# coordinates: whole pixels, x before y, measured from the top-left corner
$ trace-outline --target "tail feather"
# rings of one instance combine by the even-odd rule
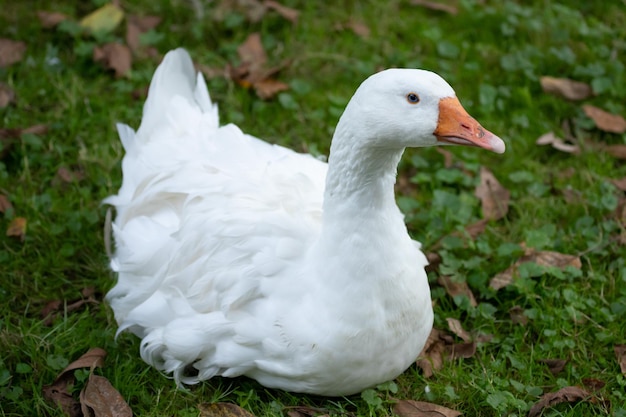
[[[197,105],[204,113],[213,111],[217,117],[217,108],[212,103],[204,80],[201,74],[197,75],[191,58],[185,49],[179,48],[167,53],[155,73],[150,85],[147,99],[144,106],[142,121],[137,133],[137,137],[145,139],[149,138],[167,113],[167,109],[174,97],[180,96]]]

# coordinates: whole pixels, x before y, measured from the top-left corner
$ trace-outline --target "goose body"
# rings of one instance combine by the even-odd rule
[[[121,330],[129,330],[141,338],[141,356],[145,361],[187,385],[216,376],[249,376],[267,387],[329,396],[348,395],[394,378],[414,363],[432,328],[433,315],[423,253],[418,242],[411,240],[393,195],[396,167],[405,147],[455,143],[504,152],[504,144],[465,113],[448,84],[435,74],[419,70],[388,70],[372,76],[360,86],[344,112],[334,134],[328,163],[252,137],[233,125],[219,126],[217,107],[211,101],[202,75],[196,74],[188,54],[182,48],[168,53],[153,77],[140,126],[136,134],[129,126],[117,125],[126,153],[122,163],[123,182],[118,194],[104,200],[117,208],[112,230],[117,246],[110,265],[118,275],[117,285],[106,295]]]

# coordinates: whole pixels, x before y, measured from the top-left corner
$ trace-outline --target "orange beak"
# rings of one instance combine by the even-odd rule
[[[505,151],[505,144],[500,138],[485,129],[473,118],[464,109],[456,97],[447,97],[440,100],[439,105],[439,115],[437,127],[433,133],[436,137],[438,142],[449,144],[480,147],[500,154]]]

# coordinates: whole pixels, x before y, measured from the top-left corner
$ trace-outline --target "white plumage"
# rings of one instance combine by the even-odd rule
[[[392,193],[397,164],[405,146],[430,146],[445,143],[472,144],[503,153],[503,141],[484,130],[460,108],[449,85],[434,73],[417,70],[388,70],[372,76],[360,86],[342,116],[333,139],[329,164],[249,136],[233,125],[219,126],[217,107],[211,102],[203,77],[195,72],[189,55],[180,48],[167,54],[152,80],[140,127],[136,133],[125,124],[117,127],[126,152],[123,162],[123,183],[118,194],[104,201],[116,207],[117,215],[112,227],[117,249],[110,265],[119,274],[116,286],[106,295],[122,331],[129,330],[141,338],[141,356],[146,362],[174,376],[177,381],[190,384],[216,376],[248,376],[269,387],[323,395],[348,395],[396,377],[417,358],[432,327],[433,315],[425,268],[427,262],[418,243],[410,239]],[[463,114],[448,116],[448,106]],[[419,103],[410,101],[407,94],[417,94]],[[448,126],[455,117],[458,134]]]

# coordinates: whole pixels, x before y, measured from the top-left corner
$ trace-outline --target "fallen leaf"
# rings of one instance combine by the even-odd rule
[[[427,0],[411,0],[411,4],[414,5],[423,7],[432,10],[444,12],[455,15],[458,13],[458,9],[455,6]]]
[[[446,343],[445,338],[446,334],[435,328],[433,328],[430,333],[425,345],[416,362],[417,366],[421,369],[425,378],[429,378],[433,375],[433,371],[442,369]],[[453,343],[452,338],[449,338],[448,343]]]
[[[0,38],[0,68],[5,68],[13,64],[21,61],[23,57],[24,53],[26,49],[26,43],[19,41],[9,40],[11,39]]]
[[[236,67],[229,67],[228,71],[230,78],[246,89],[253,87],[258,96],[263,99],[268,99],[280,92],[289,89],[288,85],[271,77],[282,69],[282,65],[272,68],[266,69],[267,56],[265,51],[261,42],[260,34],[256,32],[249,35],[245,42],[239,46],[237,50],[241,61],[240,65]]]
[[[438,253],[434,252],[428,252],[426,255],[428,261],[428,265],[425,268],[427,272],[430,272],[436,270],[441,263],[442,262],[442,258],[441,257]]]
[[[527,417],[535,417],[541,415],[543,409],[549,407],[565,402],[576,402],[587,399],[591,396],[587,391],[575,386],[569,386],[563,388],[556,392],[544,394],[538,402],[532,406]]]
[[[605,146],[603,149],[607,152],[612,156],[619,159],[626,159],[626,145],[616,144],[618,145],[613,145]]]
[[[448,358],[452,360],[460,358],[470,358],[474,356],[476,352],[477,344],[475,341],[470,341],[472,342],[459,343],[449,346],[447,350],[448,354]]]
[[[371,31],[369,27],[363,22],[351,19],[347,22],[342,24],[340,23],[334,27],[338,30],[351,30],[355,34],[361,38],[366,39],[370,37]]]
[[[43,386],[42,391],[44,399],[55,404],[65,413],[70,415],[70,417],[83,417],[80,404],[70,393],[75,381],[74,373],[70,371],[82,368],[90,368],[98,366],[103,366],[106,353],[102,348],[92,348],[78,359],[70,364],[62,371],[59,374],[51,385]]]
[[[568,362],[568,360],[560,359],[540,359],[539,362],[544,364],[547,365],[549,370],[551,374],[555,376],[562,372]]]
[[[287,406],[283,409],[288,411],[287,412],[288,417],[319,417],[328,416],[328,409],[310,407],[304,406]]]
[[[620,134],[626,132],[626,120],[622,116],[610,113],[607,112],[597,107],[590,105],[583,105],[583,110],[586,115],[593,120],[597,127],[597,128],[606,132]]]
[[[267,56],[261,41],[260,33],[256,32],[249,35],[245,41],[236,49],[241,60],[242,64],[247,66],[248,75],[247,80],[252,84],[259,78],[263,72],[263,68],[267,62]]]
[[[87,304],[100,304],[94,297],[95,293],[95,287],[85,287],[81,292],[81,298],[72,300],[65,303],[60,300],[54,300],[50,301],[42,308],[41,315],[44,325],[48,326],[52,325],[55,319],[63,313],[70,313],[79,309]]]
[[[44,124],[37,124],[39,125],[34,125],[27,128],[23,129],[20,131],[20,135],[23,134],[27,134],[42,135],[47,133],[48,131],[48,126]]]
[[[516,324],[526,325],[528,322],[528,318],[525,314],[524,309],[521,307],[516,305],[516,306],[511,307],[509,310],[509,314],[512,322]]]
[[[550,93],[570,100],[584,100],[592,95],[592,88],[587,84],[569,79],[565,78],[557,78],[548,76],[544,76],[539,79],[544,92]]]
[[[216,403],[207,403],[199,404],[198,407],[200,411],[199,417],[253,417],[255,416],[243,408],[231,403],[220,402]]]
[[[129,16],[127,20],[126,38],[126,43],[133,52],[137,53],[141,51],[141,47],[140,36],[144,33],[155,28],[161,22],[161,18],[157,16]]]
[[[393,413],[401,417],[456,417],[462,415],[462,413],[439,405],[426,402],[410,400],[400,400],[394,405]]]
[[[624,178],[616,179],[612,179],[610,180],[613,185],[621,191],[626,191],[626,177],[622,177]]]
[[[288,85],[282,82],[269,78],[257,81],[253,84],[255,91],[260,98],[264,100],[270,99],[278,93],[289,89]]]
[[[493,220],[498,220],[506,216],[509,206],[510,192],[501,185],[495,177],[493,173],[483,166],[480,170],[480,182],[475,191],[475,196],[481,200],[481,205],[483,218]]]
[[[626,345],[615,345],[614,347],[614,351],[622,373],[625,377],[626,375]]]
[[[606,384],[605,382],[599,379],[595,378],[584,378],[583,377],[582,382],[584,386],[592,391],[598,391],[602,389]]]
[[[465,227],[465,231],[471,239],[475,239],[481,234],[484,232],[489,221],[489,219],[482,219]]]
[[[468,298],[471,306],[475,308],[478,304],[471,290],[465,281],[459,282],[455,281],[449,276],[440,275],[437,280],[440,285],[445,289],[447,294],[454,298],[455,297],[463,295]]]
[[[224,21],[227,16],[234,12],[241,14],[249,21],[253,23],[257,23],[263,18],[267,11],[267,7],[259,0],[221,0],[211,14],[212,18],[217,21]]]
[[[444,158],[444,167],[447,168],[451,168],[454,164],[454,154],[451,152],[447,150],[442,147],[435,147],[435,151],[441,154]]]
[[[519,266],[524,263],[533,262],[540,266],[547,267],[555,267],[561,269],[571,266],[580,269],[582,265],[580,257],[551,251],[536,251],[531,248],[527,248],[524,255],[508,268],[504,271],[497,274],[490,280],[489,286],[496,291],[504,287],[509,285],[513,282]]]
[[[569,143],[558,137],[553,132],[549,132],[537,138],[536,143],[538,145],[550,145],[554,148],[563,152],[568,153],[576,154],[580,153],[580,149],[578,145]]]
[[[37,16],[43,28],[48,29],[54,28],[62,22],[69,19],[69,17],[63,13],[47,11],[37,11]]]
[[[93,51],[93,57],[94,61],[102,63],[106,68],[113,69],[117,78],[123,77],[130,71],[132,63],[132,56],[128,46],[116,42],[112,43],[108,43],[101,46],[96,46]]]
[[[120,24],[124,17],[124,11],[115,3],[111,2],[97,9],[80,20],[79,25],[85,29],[92,33],[110,33]]]
[[[10,104],[15,102],[15,93],[13,89],[11,87],[4,83],[0,82],[0,108],[4,108],[8,106]]]
[[[112,385],[109,380],[101,376],[90,374],[89,378],[85,386],[80,393],[80,397],[81,408],[85,416],[108,417],[131,417],[133,414],[131,409],[121,395]]]
[[[263,4],[266,8],[275,11],[284,18],[295,24],[297,21],[299,16],[299,12],[295,9],[285,6],[275,1],[270,0],[266,0]]]
[[[25,237],[27,222],[26,218],[22,217],[13,218],[8,227],[6,232],[6,236],[16,237],[23,241]]]
[[[469,343],[472,339],[470,333],[465,330],[459,320],[454,318],[446,318],[449,330],[464,341]]]
[[[77,182],[85,178],[85,172],[79,168],[75,170],[71,170],[65,167],[60,167],[57,171],[56,175],[59,180],[64,183],[70,183]]]
[[[0,213],[4,213],[13,209],[13,207],[6,195],[0,194]]]

